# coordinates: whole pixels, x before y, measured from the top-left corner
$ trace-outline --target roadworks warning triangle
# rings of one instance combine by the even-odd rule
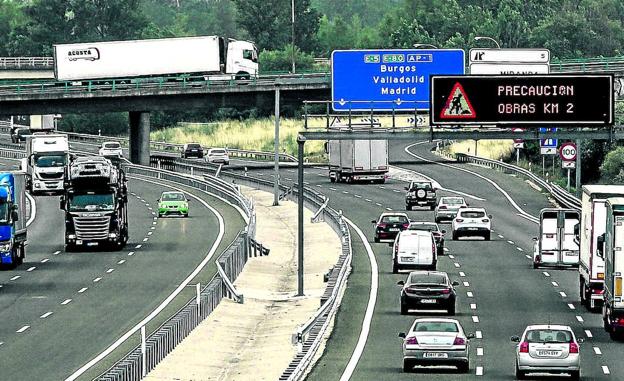
[[[476,113],[461,84],[457,82],[452,89],[444,107],[439,115],[441,119],[476,119]]]

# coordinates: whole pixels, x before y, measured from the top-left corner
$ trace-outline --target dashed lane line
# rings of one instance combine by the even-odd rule
[[[575,310],[575,306],[571,303],[566,304],[568,305],[569,309],[574,310]]]
[[[27,272],[31,272],[35,270],[36,268],[36,266],[33,266],[31,267],[26,270]]]
[[[477,356],[483,356],[484,352],[482,347],[478,347],[477,350]]]
[[[45,263],[49,261],[49,259],[47,258],[45,258],[41,260],[41,263]]]
[[[483,338],[482,331],[478,330],[475,333],[475,338],[480,339],[482,339]]]
[[[105,272],[108,273],[112,273],[114,270],[114,268],[110,268]]]
[[[477,366],[476,369],[476,373],[475,371],[476,376],[483,376],[484,372],[484,371],[482,366]]]
[[[455,262],[454,261],[454,266],[457,268],[461,267],[459,263]]]
[[[26,326],[23,326],[15,332],[17,333],[21,333],[29,329],[31,327],[28,325],[24,325]]]
[[[512,245],[516,244],[513,242],[515,241],[508,240],[507,242]]]
[[[577,321],[582,323],[583,321],[584,323],[584,318],[583,320],[582,316],[578,315],[576,317]]]
[[[120,260],[116,263],[119,264],[120,264],[120,265],[126,262],[126,260],[122,260],[124,259]]]
[[[84,287],[79,290],[78,289],[78,293],[84,293],[88,288],[89,287]]]
[[[586,336],[589,338],[593,338],[593,335],[591,331],[590,330],[586,330],[584,331]]]
[[[360,195],[354,194],[354,197],[357,198],[362,198],[362,196]]]
[[[95,283],[99,282],[102,278],[100,277],[98,277],[94,279],[93,282]]]
[[[517,250],[521,252],[523,252],[523,249],[519,247],[516,247]]]
[[[559,293],[562,298],[566,298],[567,296],[567,294],[566,293],[562,291],[563,292],[559,292]]]
[[[479,317],[475,315],[474,315],[471,317],[473,322],[475,323],[479,323]]]
[[[53,255],[57,255],[60,254],[60,250],[58,250],[54,252]]]
[[[607,375],[610,374],[610,370],[609,370],[608,366],[604,365],[602,367],[603,374]]]
[[[559,287],[559,285],[556,281],[552,281],[551,284],[555,287]]]
[[[13,281],[18,279],[22,277],[19,275],[15,275],[17,276],[12,276],[14,277],[10,278],[10,281]]]
[[[550,277],[550,274],[548,272],[544,271],[543,274],[545,277]]]
[[[474,294],[470,291],[469,291],[465,294],[467,294],[467,297],[472,298],[474,297]]]
[[[70,303],[71,303],[72,299],[68,299],[64,300],[61,304],[62,305],[66,305]]]
[[[476,303],[472,303],[471,302],[470,307],[472,310],[476,310],[477,309],[477,305]]]
[[[460,271],[459,274],[460,277],[464,277],[467,275],[462,271]]]
[[[50,311],[49,311],[40,316],[41,319],[44,319],[48,317],[54,313]]]
[[[602,353],[599,347],[595,346],[594,345],[593,350],[596,355],[602,355]]]
[[[130,252],[126,255],[130,256],[133,256],[135,252],[133,250],[132,252]]]
[[[454,259],[455,257],[454,256],[449,254],[448,257],[450,259]]]
[[[532,259],[533,258],[529,255],[527,254],[524,256],[528,259]]]

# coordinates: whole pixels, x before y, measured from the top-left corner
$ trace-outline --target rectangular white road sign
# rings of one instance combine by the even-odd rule
[[[471,63],[542,63],[549,64],[550,60],[550,51],[547,49],[486,49],[478,48],[476,49],[471,49],[469,53],[469,62]]]
[[[576,167],[576,162],[574,161],[562,161],[562,168],[566,168],[573,169]]]
[[[470,74],[476,75],[483,74],[517,75],[544,74],[549,74],[549,64],[527,64],[529,63],[512,64],[502,63],[504,64],[488,63],[478,63],[474,62],[470,64]]]
[[[557,155],[557,148],[555,147],[541,147],[540,149],[540,153],[543,155]]]

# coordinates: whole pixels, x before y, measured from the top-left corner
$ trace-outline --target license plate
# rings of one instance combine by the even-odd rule
[[[425,352],[423,355],[424,358],[448,358],[448,354],[447,353],[431,352]]]
[[[401,257],[401,260],[404,262],[413,262],[414,260],[414,258],[412,257]]]
[[[559,356],[561,352],[560,351],[548,350],[538,350],[537,353],[538,356],[551,357],[555,357]]]
[[[98,246],[98,242],[89,242],[85,245],[88,246]]]
[[[435,299],[421,299],[420,302],[424,304],[434,304],[438,301]]]
[[[471,227],[467,229],[473,231],[479,229],[475,227]]]
[[[398,228],[389,228],[390,233],[391,232],[395,232],[401,230]]]
[[[570,256],[578,256],[578,252],[567,251],[566,253],[565,251],[565,255]]]

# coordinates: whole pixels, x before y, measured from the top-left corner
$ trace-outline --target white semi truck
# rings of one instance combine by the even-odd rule
[[[388,140],[329,140],[327,146],[327,150],[329,157],[329,178],[331,182],[344,182],[367,181],[380,183],[384,183],[389,169],[388,164]]]
[[[624,334],[624,298],[623,291],[624,263],[624,197],[608,198],[606,204],[606,227],[604,235],[598,238],[598,249],[599,255],[605,260],[605,274],[603,320],[605,330],[610,334],[611,338],[616,339]]]
[[[55,78],[60,81],[75,81],[105,79],[122,79],[140,77],[175,75],[222,75],[216,79],[249,78],[258,75],[258,50],[253,42],[233,40],[215,36],[191,37],[121,41],[74,43],[53,45]]]
[[[27,137],[26,142],[27,157],[24,159],[27,176],[27,188],[31,194],[43,193],[52,194],[60,194],[64,191],[65,170],[69,157],[69,146],[67,136],[63,134],[47,134],[43,135],[32,135]]]
[[[579,235],[580,241],[579,272],[579,285],[581,304],[585,305],[590,311],[596,311],[603,301],[605,272],[604,259],[598,255],[598,237],[605,233],[607,220],[607,199],[613,197],[624,196],[624,186],[610,185],[583,185],[581,220]]]

